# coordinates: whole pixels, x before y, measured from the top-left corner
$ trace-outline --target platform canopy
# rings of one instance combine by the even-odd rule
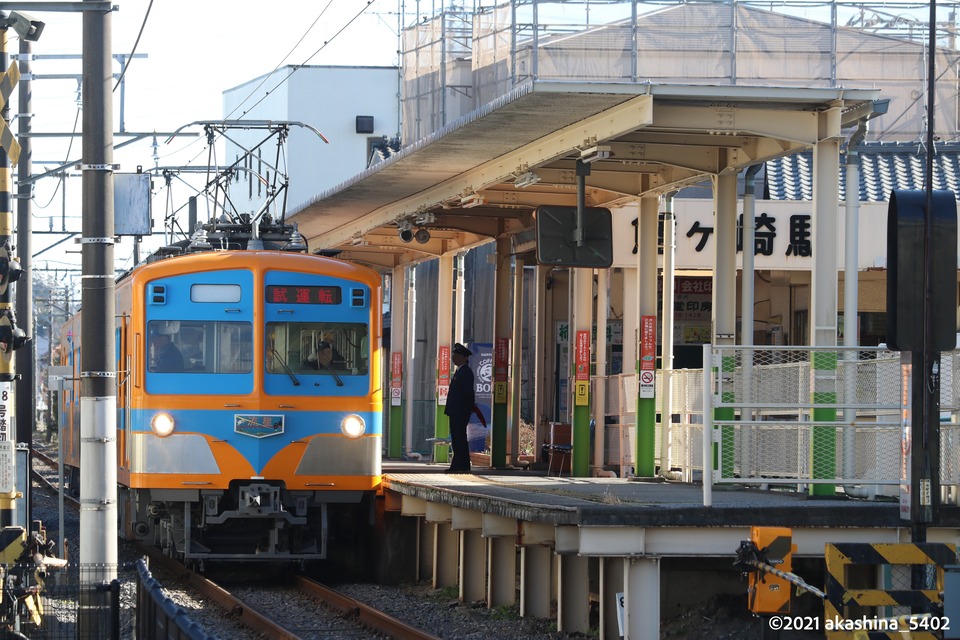
[[[534,249],[533,212],[540,205],[577,205],[577,159],[589,163],[590,175],[586,177],[585,204],[589,207],[613,207],[708,180],[713,176],[740,172],[751,165],[807,150],[820,141],[837,137],[873,113],[881,92],[871,89],[676,85],[622,83],[529,82],[429,136],[404,147],[398,154],[317,196],[305,206],[288,214],[288,221],[297,222],[312,251],[339,251],[339,257],[385,269],[468,248],[504,234],[512,237],[515,253]],[[399,231],[415,232],[426,229],[419,239],[403,242]]]

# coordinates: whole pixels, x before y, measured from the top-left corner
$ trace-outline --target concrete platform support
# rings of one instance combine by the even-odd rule
[[[558,622],[558,631],[567,633],[574,632],[587,632],[589,628],[589,589],[588,558],[574,555],[559,555],[558,587],[559,591],[557,616]]]
[[[624,579],[625,571],[623,558],[600,558],[600,588],[599,601],[600,607],[599,636],[600,640],[618,640],[621,636],[618,620],[619,598],[624,591]]]
[[[479,530],[466,530],[460,532],[461,537],[460,546],[460,588],[459,599],[463,602],[473,602],[484,600],[486,596],[486,568],[487,564],[486,543]]]
[[[623,562],[624,600],[624,640],[660,640],[660,567],[659,558],[630,558]]]
[[[552,590],[552,548],[545,546],[522,546],[520,550],[520,617],[549,618],[551,613],[550,607]]]
[[[515,604],[517,600],[516,590],[517,560],[516,537],[495,537],[488,539],[488,572],[489,578],[487,603],[489,608],[505,605],[509,606]]]
[[[418,532],[417,549],[418,554],[417,569],[417,581],[422,580],[429,576],[433,580],[434,558],[434,554],[436,535],[436,527],[434,523],[429,523],[423,518],[417,518],[417,528]]]
[[[435,529],[434,562],[432,584],[433,588],[437,589],[456,585],[458,580],[459,540],[459,532],[453,530],[449,522],[439,522],[434,525]]]

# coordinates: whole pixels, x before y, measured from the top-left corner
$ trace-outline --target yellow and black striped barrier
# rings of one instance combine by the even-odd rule
[[[957,564],[956,546],[951,544],[923,543],[838,543],[825,546],[826,576],[826,598],[824,606],[826,636],[830,640],[878,640],[910,638],[914,640],[934,640],[942,636],[928,625],[909,627],[907,636],[900,624],[884,624],[900,618],[878,615],[879,607],[893,607],[908,608],[913,611],[929,611],[940,610],[942,605],[943,566]],[[888,566],[895,565],[905,567],[907,583],[915,566],[926,566],[934,579],[927,589],[896,589],[862,588],[849,585],[850,569],[856,565]],[[840,621],[858,621],[864,622],[857,629],[848,624],[828,624]],[[853,613],[848,610],[859,606],[863,612],[873,608],[872,613]]]

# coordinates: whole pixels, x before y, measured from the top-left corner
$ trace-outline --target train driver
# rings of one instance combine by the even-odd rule
[[[160,330],[154,333],[151,340],[151,344],[155,364],[152,370],[159,372],[181,372],[184,368],[184,362],[183,357],[179,349],[173,342],[169,333],[164,331],[165,327],[161,327]]]
[[[326,341],[322,340],[317,343],[316,356],[310,355],[303,364],[303,368],[320,369],[327,369],[332,370],[331,364],[334,358],[334,351],[332,345]]]

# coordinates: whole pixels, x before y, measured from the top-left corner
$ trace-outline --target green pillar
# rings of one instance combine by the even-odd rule
[[[590,364],[591,330],[576,330],[574,337],[574,371],[571,377],[574,383],[574,398],[572,416],[572,441],[573,445],[571,461],[571,476],[578,477],[585,477],[589,475],[590,453],[590,421],[591,417],[590,404]],[[576,286],[581,287],[583,283],[578,279]],[[580,269],[578,274],[584,270]]]
[[[389,396],[387,400],[390,408],[388,412],[388,438],[388,457],[394,459],[403,458],[403,413],[402,390],[403,379],[402,370],[402,351],[394,351],[391,355],[390,383]]]
[[[437,371],[438,393],[435,422],[435,439],[450,439],[449,418],[445,414],[445,399],[452,375],[452,368],[449,345],[438,345],[438,364]],[[435,443],[433,460],[438,463],[445,463],[450,461],[450,445]]]
[[[571,429],[572,435],[571,477],[588,477],[591,457],[590,421],[591,417],[590,396],[591,366],[591,353],[593,318],[593,270],[586,268],[575,268],[572,274],[574,280],[572,306],[572,324],[571,329],[573,370],[570,377],[573,389],[572,418]]]
[[[656,477],[656,409],[655,386],[657,339],[656,325],[658,309],[658,238],[659,196],[646,196],[641,199],[638,221],[638,250],[637,254],[638,276],[638,293],[637,297],[639,326],[637,359],[638,391],[636,422],[636,438],[635,475],[639,477]]]
[[[811,442],[811,469],[813,478],[836,478],[836,427],[828,426],[813,426]],[[835,405],[837,401],[836,385],[837,351],[814,351],[812,360],[814,380],[813,404],[824,404]],[[837,412],[835,406],[820,408],[814,408],[812,412],[813,421],[836,422]],[[835,484],[811,484],[809,494],[814,495],[834,495],[836,488]]]
[[[637,433],[635,475],[639,477],[654,477],[656,473],[656,449],[655,445],[656,425],[655,373],[656,351],[656,315],[643,315],[640,319],[640,341],[639,350],[640,356],[636,368],[638,379],[637,416]]]
[[[721,436],[720,447],[722,451],[723,464],[721,470],[722,478],[732,478],[734,474],[735,436],[735,428],[729,424],[720,426]],[[729,407],[721,407],[714,410],[714,416],[715,422],[731,422],[735,416],[735,407]],[[731,381],[736,368],[736,358],[731,355],[722,355],[721,360],[722,380],[723,374],[730,373]],[[730,382],[729,390],[721,390],[721,402],[725,404],[732,404],[736,401],[735,393]],[[717,449],[715,444],[714,467],[717,468]]]

